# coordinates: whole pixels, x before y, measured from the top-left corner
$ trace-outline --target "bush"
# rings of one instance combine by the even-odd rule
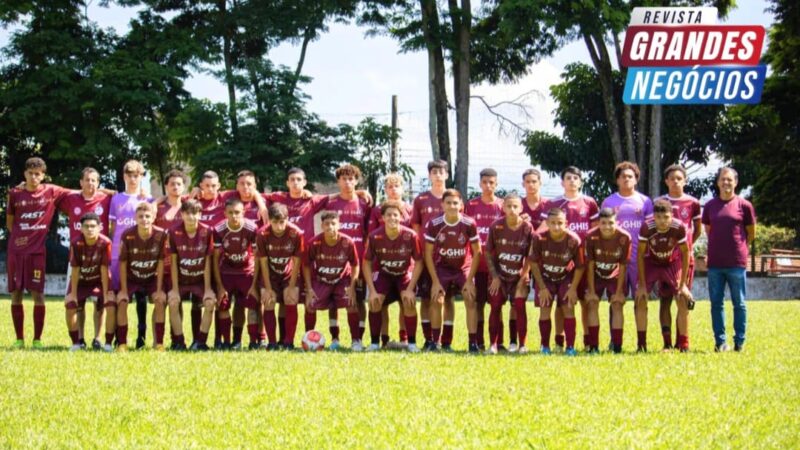
[[[766,225],[758,225],[756,231],[755,254],[769,254],[773,248],[786,249],[798,249],[795,245],[796,234],[795,230],[778,226]]]

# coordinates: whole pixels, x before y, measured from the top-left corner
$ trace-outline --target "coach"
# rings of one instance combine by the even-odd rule
[[[706,203],[702,215],[702,220],[708,240],[707,262],[708,266],[708,284],[711,307],[712,326],[715,337],[715,351],[727,351],[724,308],[724,296],[726,282],[730,289],[734,315],[734,350],[742,352],[745,340],[746,324],[746,271],[748,255],[748,247],[753,241],[755,237],[756,216],[752,204],[735,193],[738,182],[738,174],[732,167],[723,167],[718,171],[716,179],[719,195]]]

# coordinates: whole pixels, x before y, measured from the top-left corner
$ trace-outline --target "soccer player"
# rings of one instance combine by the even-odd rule
[[[356,304],[356,282],[359,276],[359,262],[356,246],[352,239],[339,231],[339,212],[325,210],[321,216],[323,232],[311,240],[305,253],[303,268],[306,291],[306,307],[312,311],[323,310],[334,311],[333,320],[337,320],[338,310],[346,307],[352,343],[351,350],[356,351],[364,350],[360,340],[359,314]],[[331,327],[332,337],[330,349],[337,350],[341,348],[339,341],[338,328]]]
[[[432,340],[426,349],[435,351],[441,329],[442,351],[452,351],[453,323],[446,321],[442,327],[442,307],[450,312],[450,317],[454,316],[453,298],[458,292],[462,292],[467,318],[469,353],[479,353],[477,342],[476,289],[473,281],[478,268],[481,249],[476,225],[472,218],[462,215],[463,201],[460,193],[454,189],[447,189],[444,193],[442,199],[444,214],[431,220],[426,227],[425,236],[425,254],[426,267],[432,280],[431,295],[431,312]]]
[[[120,287],[114,304],[107,302],[108,308],[106,330],[116,329],[117,351],[122,352],[127,351],[127,336],[128,324],[127,309],[131,296],[136,297],[137,304],[146,303],[147,299],[154,303],[153,320],[155,332],[154,348],[159,351],[164,351],[163,341],[165,325],[166,296],[163,289],[163,268],[167,242],[167,232],[153,225],[155,217],[153,205],[142,201],[136,208],[135,213],[136,226],[128,229],[122,233],[119,256]],[[106,343],[105,349],[110,352],[112,347]]]
[[[488,302],[489,272],[487,265],[485,248],[490,226],[503,216],[503,201],[495,195],[497,184],[497,172],[493,169],[487,168],[480,171],[480,181],[481,195],[466,202],[464,213],[475,221],[483,254],[481,255],[477,273],[475,278],[477,318],[477,342],[480,349],[485,351],[484,330],[484,320],[485,306]],[[510,342],[510,351],[516,351],[517,334],[515,320],[509,322]],[[502,339],[498,344],[502,347]],[[502,336],[502,327],[499,335]]]
[[[522,212],[521,216],[525,220],[531,222],[534,230],[538,230],[543,221],[542,216],[548,200],[541,196],[540,190],[542,185],[541,178],[541,172],[533,168],[529,168],[522,173],[522,185],[525,190],[525,197],[522,203]]]
[[[169,257],[173,269],[170,274],[171,278],[171,288],[168,294],[168,299],[171,327],[174,337],[173,350],[182,350],[186,349],[182,326],[182,317],[180,313],[181,301],[186,300],[191,301],[194,323],[194,311],[198,310],[202,313],[196,330],[193,322],[193,337],[192,350],[208,350],[207,339],[216,302],[215,294],[212,287],[213,229],[200,222],[202,207],[199,201],[190,199],[180,205],[181,221],[169,230]]]
[[[492,283],[488,287],[491,310],[489,321],[490,347],[489,352],[495,355],[499,350],[499,343],[501,339],[502,307],[508,299],[512,300],[512,307],[516,312],[517,324],[519,335],[519,353],[527,353],[527,322],[526,301],[528,293],[528,275],[529,269],[528,256],[534,232],[532,225],[521,218],[522,200],[515,192],[507,195],[503,201],[503,210],[505,217],[497,220],[490,226],[486,246],[486,260]]]
[[[80,221],[80,235],[70,243],[70,265],[72,269],[65,301],[67,326],[72,343],[71,351],[79,350],[84,347],[80,344],[79,327],[77,316],[77,310],[83,308],[87,298],[94,296],[98,298],[98,305],[103,305],[105,298],[113,298],[113,293],[110,289],[109,276],[109,267],[111,256],[111,241],[100,233],[102,221],[97,214],[92,212],[84,214]],[[113,335],[107,339],[109,345],[113,339]]]
[[[659,282],[659,298],[677,296],[679,330],[684,330],[685,335],[678,334],[677,344],[681,351],[688,351],[688,306],[692,299],[692,295],[687,286],[689,259],[689,252],[687,244],[686,229],[683,224],[672,216],[672,206],[668,201],[660,200],[654,205],[654,216],[642,225],[639,235],[639,250],[637,258],[639,281],[635,301],[640,307],[636,309],[637,335],[637,351],[646,352],[647,304],[649,295],[655,283]],[[676,247],[680,249],[680,258],[676,251]]]
[[[89,167],[83,169],[80,181],[81,190],[72,192],[66,196],[59,205],[59,210],[67,216],[71,243],[81,237],[81,220],[84,215],[91,212],[97,215],[100,221],[99,233],[108,233],[108,218],[111,199],[115,192],[98,188],[100,176],[96,169]],[[91,296],[97,299],[94,305],[94,333],[92,343],[92,348],[98,350],[102,349],[100,338],[101,327],[103,323],[105,309],[101,300],[104,296]],[[79,340],[85,347],[84,336],[85,311],[82,304],[77,307],[77,323]],[[67,277],[71,279],[71,265]]]
[[[289,351],[294,348],[294,340],[298,318],[297,307],[299,297],[298,278],[304,247],[304,234],[299,228],[288,221],[288,209],[284,204],[274,203],[268,207],[269,224],[258,230],[256,241],[256,255],[259,265],[259,274],[261,278],[261,300],[264,307],[264,323],[269,342],[266,350],[277,350],[281,346]],[[276,303],[285,306],[285,329],[279,345],[276,338],[276,329],[275,307]]]
[[[563,195],[547,201],[543,207],[542,220],[546,220],[551,209],[558,208],[565,212],[568,229],[576,234],[582,241],[589,230],[597,225],[598,213],[599,209],[595,200],[580,193],[583,182],[582,173],[576,166],[567,166],[561,173]],[[562,350],[564,345],[563,326],[563,308],[556,308],[555,315],[555,342],[557,350]],[[588,345],[588,319],[586,315],[588,311],[587,307],[581,298],[586,290],[585,280],[580,279],[581,283],[577,290],[581,304],[581,309],[584,343]],[[544,222],[538,230],[541,235],[547,230]]]
[[[186,178],[182,171],[174,169],[168,172],[165,178],[166,195],[160,199],[156,201],[156,213],[155,226],[163,229],[168,232],[172,229],[181,224],[182,220],[181,208],[182,202],[188,198],[184,197]],[[200,301],[192,303],[191,314],[191,320],[193,336],[197,336],[202,310]],[[164,287],[166,292],[170,292],[172,279],[171,272],[171,257],[166,257],[164,263]],[[181,342],[182,335],[178,336],[171,325],[172,349],[185,349],[185,343]],[[175,305],[182,319],[182,304]]]
[[[363,265],[364,275],[369,291],[371,345],[368,348],[368,352],[378,350],[383,318],[382,312],[387,302],[401,300],[401,308],[408,333],[408,350],[413,353],[419,352],[416,342],[416,324],[417,320],[415,287],[424,267],[418,239],[413,230],[401,224],[403,215],[401,203],[389,199],[381,205],[384,224],[369,234],[367,241]],[[373,272],[373,264],[377,264],[377,270]]]
[[[448,162],[441,160],[435,160],[428,163],[427,167],[430,184],[430,190],[420,194],[413,200],[411,223],[412,227],[417,234],[422,248],[423,244],[424,234],[428,223],[434,218],[443,215],[442,198],[446,188],[445,184],[448,177]],[[420,314],[420,320],[425,342],[423,348],[429,348],[432,342],[432,333],[431,322],[429,317],[431,293],[431,281],[427,267],[423,272],[417,286],[417,294],[421,301]],[[444,319],[451,321],[452,317]]]
[[[30,293],[34,302],[34,331],[33,348],[42,348],[41,338],[45,320],[45,300],[44,296],[46,251],[45,242],[47,232],[58,205],[71,191],[55,185],[43,183],[46,172],[46,164],[40,157],[27,158],[25,165],[25,184],[23,188],[11,188],[8,194],[6,220],[8,235],[7,262],[8,290],[11,295],[11,312],[16,335],[15,348],[24,348],[24,323],[23,294],[26,289]]]
[[[587,266],[586,274],[587,288],[585,299],[588,308],[589,348],[590,353],[599,353],[599,324],[598,309],[600,299],[605,295],[609,301],[612,313],[611,320],[611,334],[612,352],[621,353],[624,321],[623,310],[625,299],[626,273],[631,251],[631,239],[629,234],[618,226],[615,211],[610,208],[602,208],[599,213],[599,225],[589,231],[584,242]]]
[[[232,344],[230,340],[231,321],[230,308],[234,300],[243,310],[248,309],[248,332],[250,336],[250,349],[258,348],[260,339],[258,322],[259,318],[256,310],[259,303],[255,283],[256,269],[253,248],[255,244],[257,228],[255,222],[244,217],[244,205],[237,195],[226,199],[226,221],[218,223],[214,232],[214,275],[217,291],[217,308],[220,312],[220,332],[222,340],[222,349],[241,350],[241,332],[235,336]]]
[[[200,203],[202,208],[202,212],[200,222],[205,225],[214,228],[219,223],[225,220],[225,199],[219,191],[220,187],[220,181],[217,173],[209,170],[202,174],[198,187],[199,191],[199,195],[195,195]]]
[[[112,257],[111,266],[112,288],[117,292],[120,288],[121,279],[119,258],[121,245],[121,239],[124,232],[131,228],[136,226],[136,211],[140,202],[145,201],[149,202],[153,199],[142,194],[140,185],[145,173],[144,167],[138,160],[128,160],[123,167],[123,176],[125,184],[125,192],[118,193],[113,196],[109,207],[109,236],[112,240]],[[138,334],[136,342],[136,349],[141,348],[145,346],[147,307],[146,296],[136,296],[136,307],[138,322]]]
[[[539,325],[541,337],[541,353],[546,355],[551,353],[550,347],[551,311],[553,306],[563,310],[566,349],[564,354],[574,357],[577,353],[574,347],[576,331],[576,322],[573,309],[579,298],[578,290],[584,270],[584,257],[580,237],[568,229],[566,212],[558,208],[548,210],[546,223],[547,229],[538,239],[534,238],[531,247],[530,262],[536,287],[535,303],[540,309]]]
[[[665,183],[668,187],[668,194],[658,198],[669,201],[672,206],[673,216],[682,222],[687,230],[687,246],[690,251],[689,267],[687,277],[687,287],[691,290],[694,276],[694,266],[693,243],[697,241],[702,233],[701,222],[701,206],[698,200],[694,197],[685,193],[684,188],[687,182],[687,174],[685,168],[679,164],[668,166],[664,173]],[[659,314],[664,344],[664,348],[672,348],[671,321],[672,323],[671,310],[672,297],[660,298],[660,310]],[[678,329],[676,322],[676,333],[688,336],[685,331]]]

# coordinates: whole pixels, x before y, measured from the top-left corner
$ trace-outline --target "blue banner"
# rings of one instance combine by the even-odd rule
[[[766,75],[766,64],[755,66],[706,66],[684,67],[632,67],[628,69],[623,98],[625,104],[754,104],[759,103]]]

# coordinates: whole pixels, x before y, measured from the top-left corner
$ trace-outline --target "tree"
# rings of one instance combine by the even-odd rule
[[[390,144],[399,137],[399,130],[393,130],[391,126],[379,124],[370,116],[361,121],[357,127],[352,131],[352,136],[357,152],[357,156],[354,161],[359,165],[368,190],[374,199],[378,200],[378,193],[382,188],[379,181],[383,175],[391,171],[390,162]],[[398,162],[396,171],[410,184],[414,171],[408,164]]]

